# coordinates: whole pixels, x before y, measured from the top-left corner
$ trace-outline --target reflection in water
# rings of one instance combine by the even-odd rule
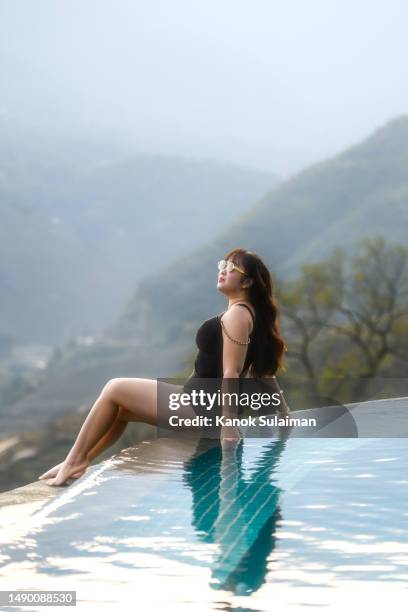
[[[91,468],[89,474],[40,506],[29,517],[22,513],[24,504],[0,510],[0,578],[5,588],[78,590],[78,596],[87,611],[91,602],[125,608],[137,593],[138,601],[167,612],[250,609],[266,611],[275,610],[323,606],[333,612],[355,607],[356,596],[369,597],[370,608],[384,609],[392,597],[394,612],[405,612],[408,577],[408,481],[405,475],[408,462],[408,453],[405,439],[291,439],[284,440],[242,440],[236,452],[222,454],[217,440],[194,441],[163,439],[126,449],[109,461]]]
[[[249,594],[257,589],[263,584],[267,570],[267,559],[275,545],[276,521],[282,518],[278,503],[281,489],[273,484],[271,476],[285,446],[285,441],[275,439],[265,446],[249,477],[245,477],[242,467],[243,449],[243,438],[235,450],[223,450],[219,441],[203,438],[199,442],[195,455],[185,463],[185,473],[184,480],[191,489],[193,500],[193,513],[192,522],[200,539],[208,543],[218,543],[219,553],[212,565],[212,587],[230,590],[238,594]]]

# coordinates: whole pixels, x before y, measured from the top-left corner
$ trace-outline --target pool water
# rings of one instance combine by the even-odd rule
[[[96,609],[133,609],[138,605],[165,606],[165,610],[243,610],[302,609],[306,606],[343,610],[345,605],[357,610],[357,596],[361,596],[370,608],[381,610],[392,601],[393,610],[408,609],[408,451],[406,438],[381,438],[277,439],[245,438],[234,452],[222,453],[219,441],[203,438],[185,440],[168,437],[142,443],[90,468],[86,475],[48,499],[0,508],[2,543],[0,553],[2,589],[60,589],[77,591],[77,608]]]

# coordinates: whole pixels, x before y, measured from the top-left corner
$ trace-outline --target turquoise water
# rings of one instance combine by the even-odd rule
[[[358,589],[376,604],[398,594],[393,610],[406,609],[408,602],[408,451],[406,439],[243,439],[235,453],[223,454],[218,441],[206,439],[183,441],[168,438],[140,444],[91,469],[89,473],[70,486],[62,488],[55,498],[38,504],[13,527],[13,511],[0,517],[6,527],[0,554],[2,585],[20,584],[18,588],[76,588],[78,605],[105,604],[106,609],[135,596],[154,604],[167,605],[167,609],[270,610],[272,601],[301,608],[310,604],[335,609],[353,601]]]

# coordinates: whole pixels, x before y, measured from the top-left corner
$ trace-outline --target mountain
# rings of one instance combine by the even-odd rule
[[[2,308],[0,335],[4,342],[53,344],[65,341],[78,333],[97,335],[120,313],[140,280],[161,269],[174,258],[187,256],[196,244],[211,239],[215,227],[221,227],[230,221],[231,211],[238,215],[278,182],[277,175],[214,161],[136,153],[107,142],[66,139],[47,140],[30,125],[13,124],[0,116],[0,297]]]
[[[315,164],[282,183],[222,230],[214,239],[192,251],[187,261],[182,259],[177,260],[155,275],[141,282],[123,314],[107,332],[115,338],[143,342],[154,339],[163,343],[174,342],[183,334],[188,334],[193,342],[193,331],[200,320],[224,308],[225,299],[216,289],[217,271],[214,263],[230,249],[239,246],[256,251],[268,263],[273,280],[294,278],[303,263],[319,260],[327,256],[334,246],[341,246],[352,252],[357,239],[378,234],[397,242],[405,243],[408,224],[408,115],[390,121],[365,140],[328,160]]]

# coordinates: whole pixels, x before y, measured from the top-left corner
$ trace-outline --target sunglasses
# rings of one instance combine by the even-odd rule
[[[217,266],[218,264],[218,270],[221,271],[225,270],[229,273],[233,271],[234,269],[241,273],[242,274],[246,275],[246,273],[240,268],[230,260],[226,261],[227,260],[219,260]]]

